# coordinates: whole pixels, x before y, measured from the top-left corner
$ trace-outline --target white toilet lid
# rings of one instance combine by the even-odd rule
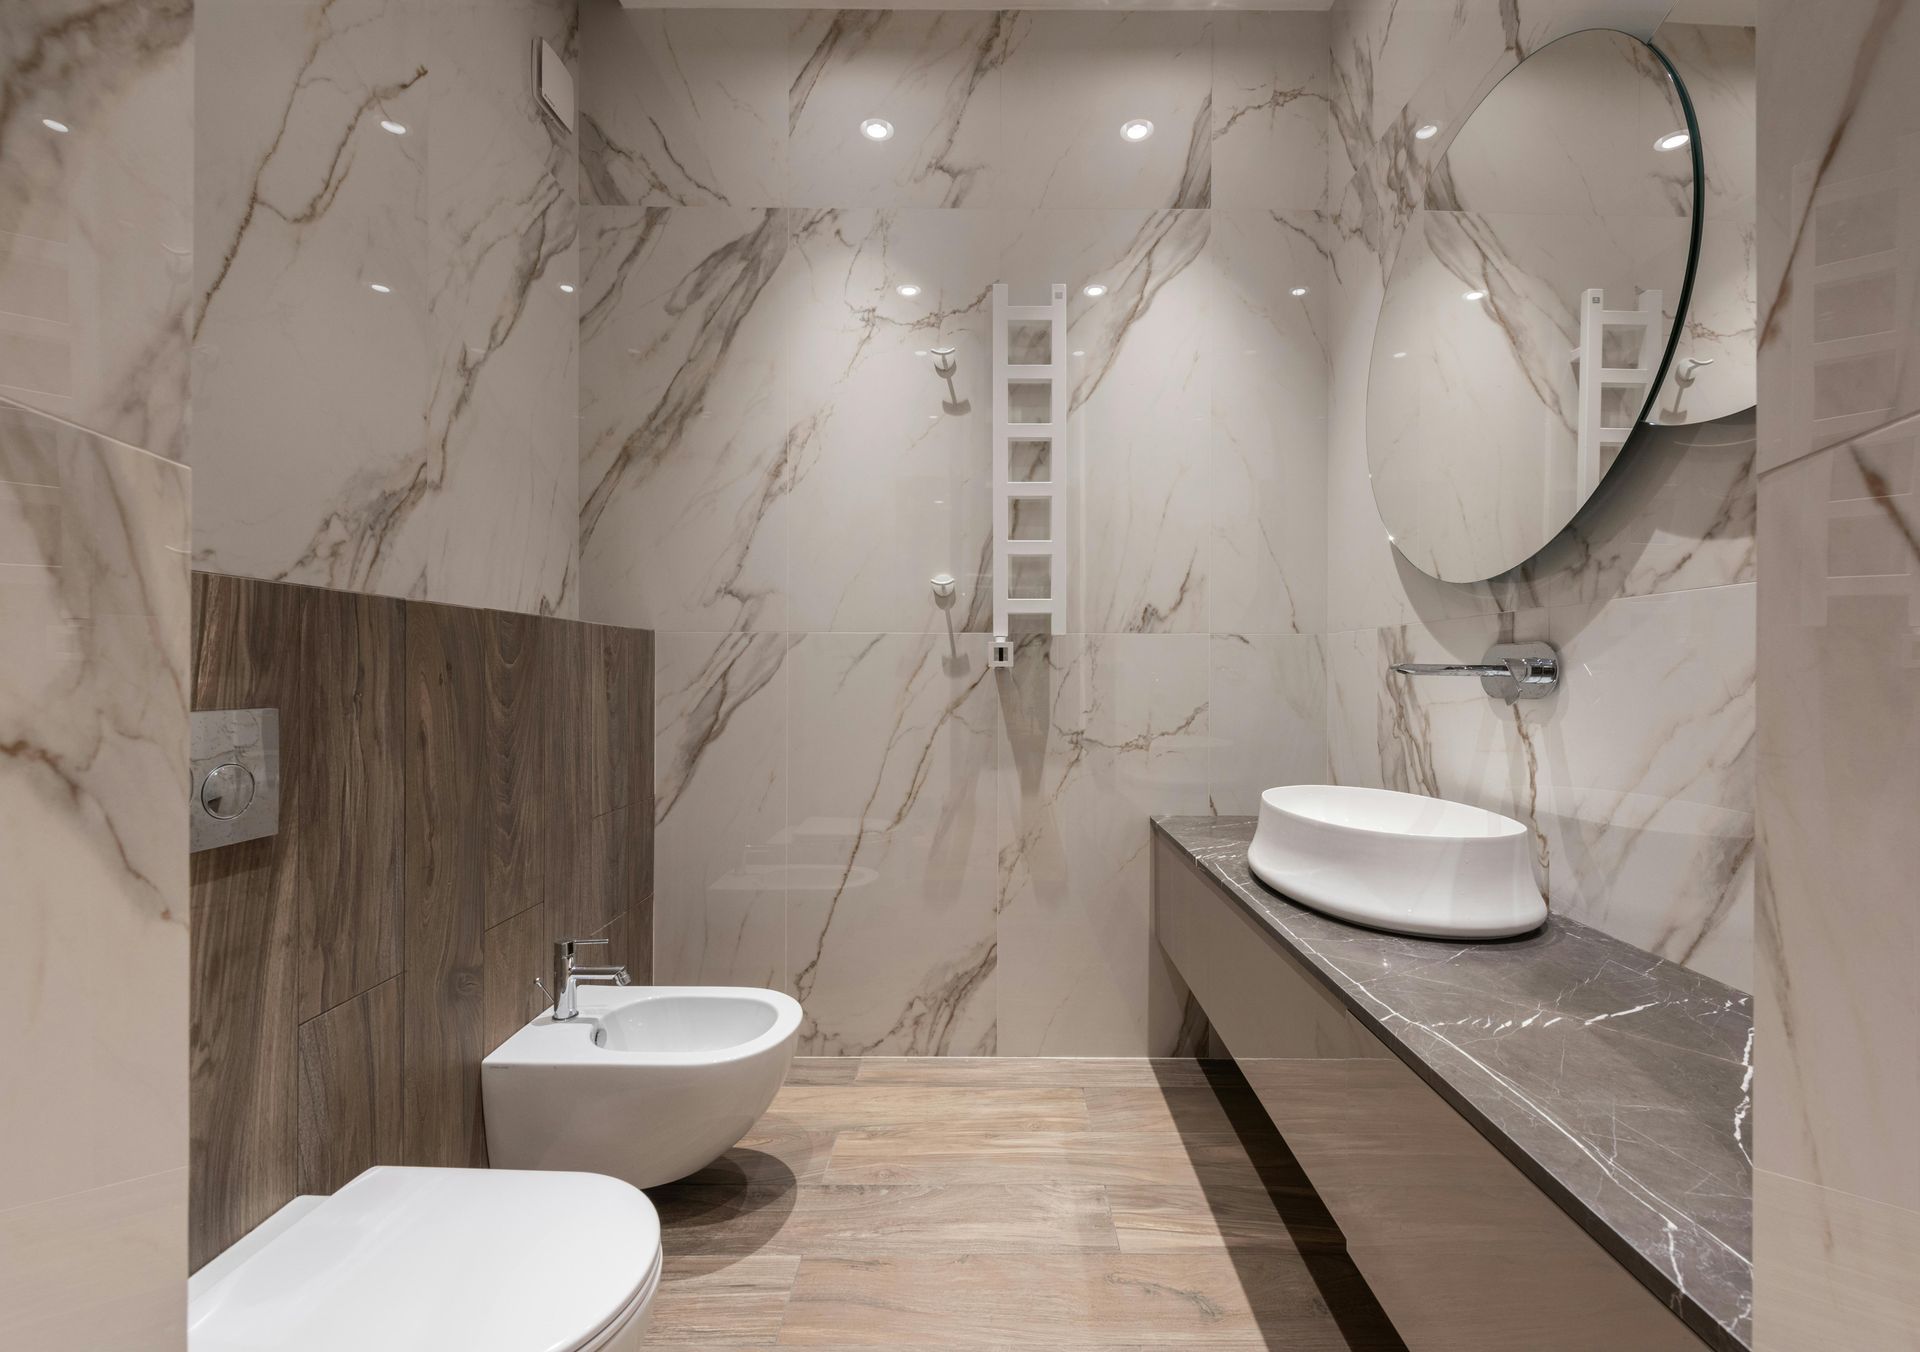
[[[661,1233],[655,1208],[637,1188],[607,1176],[567,1172],[376,1167],[276,1228],[250,1253],[243,1239],[236,1263],[218,1259],[189,1283],[189,1347],[196,1352],[577,1352],[625,1315],[658,1274]]]

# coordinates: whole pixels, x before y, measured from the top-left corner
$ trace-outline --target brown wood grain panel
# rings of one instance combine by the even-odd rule
[[[303,1021],[391,978],[402,968],[401,659],[404,603],[383,598],[199,573],[196,580],[195,708],[273,707],[279,710],[282,772],[281,829],[269,845],[268,875],[261,883],[279,905],[292,905],[298,937],[298,1015]]]
[[[367,1168],[403,1160],[402,978],[397,977],[302,1024],[299,1030],[299,1190],[304,1193],[331,1193]]]
[[[546,971],[554,935],[605,935],[608,960],[628,963],[638,981],[651,974],[652,635],[566,621],[200,574],[195,576],[194,707],[278,707],[286,775],[278,836],[194,857],[194,1265],[213,1256],[301,1190],[329,1191],[375,1161],[474,1166],[485,1162],[478,1062],[545,1003],[530,979]]]
[[[403,985],[405,1155],[410,1164],[475,1167],[486,1162],[479,1108],[479,1066],[484,1044],[484,941],[493,811],[488,664],[493,650],[485,613],[437,605],[415,605],[409,612],[406,629],[407,743],[406,793],[407,977]]]
[[[480,611],[465,616],[462,621],[477,629],[480,660],[462,697],[479,702],[486,722],[480,745],[486,784],[483,887],[486,925],[495,925],[543,901],[547,884],[546,869],[552,862],[554,800],[571,797],[571,786],[556,786],[544,710],[551,696],[553,672],[547,669],[555,646],[548,622],[531,616]]]
[[[273,887],[273,843],[269,838],[192,856],[189,1262],[197,1270],[295,1195],[297,1186],[295,918],[290,896]]]
[[[651,891],[647,863],[650,858],[651,822],[644,809],[625,807],[587,822],[572,894],[550,895],[548,910],[552,938],[599,937],[619,930],[620,956],[606,960],[625,962],[637,984],[652,981]],[[588,959],[599,963],[600,955]]]
[[[540,620],[537,631],[538,694],[528,702],[530,751],[540,767],[537,806],[530,828],[517,844],[523,854],[538,861],[538,877],[551,931],[560,937],[585,937],[602,926],[607,918],[601,897],[592,882],[596,871],[591,856],[591,819],[586,810],[587,786],[605,752],[590,741],[587,692],[594,663],[596,627],[563,620]]]
[[[547,1001],[533,983],[536,976],[550,984],[551,957],[544,908],[536,906],[488,930],[485,939],[485,1051],[489,1053],[547,1007]]]

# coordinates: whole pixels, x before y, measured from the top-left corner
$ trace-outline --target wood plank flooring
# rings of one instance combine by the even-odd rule
[[[725,1348],[1034,1348],[1142,1352],[1146,1349],[1287,1349],[1291,1352],[1405,1352],[1346,1251],[1342,1236],[1232,1062],[1035,1059],[800,1059],[763,1121],[732,1153],[697,1176],[650,1193],[662,1215],[666,1261],[647,1346]]]

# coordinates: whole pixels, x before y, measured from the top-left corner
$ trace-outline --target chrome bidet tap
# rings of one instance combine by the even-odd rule
[[[603,982],[623,986],[631,984],[631,977],[626,966],[582,967],[575,964],[575,949],[580,946],[606,945],[608,939],[560,939],[554,943],[553,985],[551,995],[554,1021],[563,1021],[575,1018],[579,1013],[577,986],[580,982]]]

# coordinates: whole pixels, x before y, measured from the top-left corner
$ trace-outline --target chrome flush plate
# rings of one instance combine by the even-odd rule
[[[192,712],[190,796],[190,853],[277,834],[280,787],[277,708],[226,710],[197,710]]]

